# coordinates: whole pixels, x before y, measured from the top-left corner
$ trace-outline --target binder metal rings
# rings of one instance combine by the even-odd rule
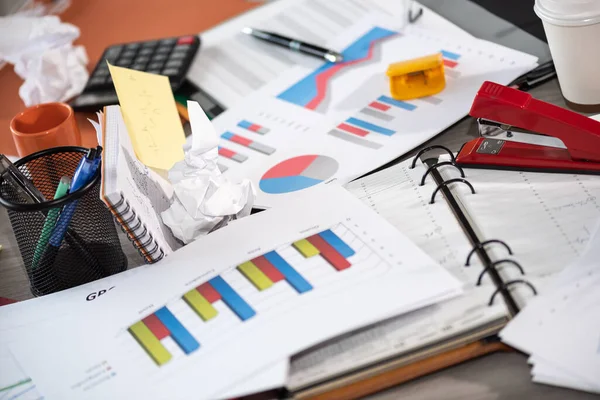
[[[462,178],[466,178],[463,170],[460,166],[456,165],[454,161],[443,161],[435,164],[429,167],[422,177],[420,184],[420,186],[424,186],[425,184],[425,180],[428,174],[439,167],[449,165],[454,167],[459,170],[460,174]]]
[[[533,285],[529,282],[524,280],[514,280],[507,282],[501,287],[496,289],[492,295],[489,302],[489,306],[493,305],[494,299],[497,294],[502,291],[508,289],[508,287],[513,285],[520,284],[524,284],[528,286],[532,291],[534,295],[537,295],[537,291]]]
[[[454,154],[451,150],[444,146],[438,145],[433,145],[422,149],[417,153],[413,159],[413,163],[412,161],[410,168],[411,169],[415,168],[417,159],[423,154],[434,149],[441,149],[445,151],[450,155],[452,162],[456,161]]]
[[[521,273],[522,275],[526,275],[521,265],[515,261],[514,260],[506,259],[502,259],[492,262],[490,265],[486,266],[480,274],[477,281],[477,286],[480,286],[483,278],[483,277],[487,271],[488,272],[493,269],[498,265],[503,263],[507,263],[511,264],[517,268]]]
[[[474,193],[475,195],[475,190],[471,183],[466,180],[467,179],[461,178],[454,178],[443,182],[437,186],[432,195],[430,202],[430,204],[434,204],[435,200],[435,197],[438,191],[443,187],[447,187],[447,186],[452,183],[459,182],[466,184],[471,190],[473,195]]]
[[[477,250],[482,249],[487,245],[493,243],[498,243],[503,245],[507,250],[509,254],[509,255],[513,255],[513,253],[510,247],[503,241],[496,239],[491,239],[482,242],[476,245],[469,253],[466,260],[465,266],[470,266],[470,261],[471,257]]]

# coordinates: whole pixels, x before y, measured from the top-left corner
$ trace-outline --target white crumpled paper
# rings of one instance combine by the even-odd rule
[[[255,191],[250,180],[246,179],[239,183],[231,183],[221,173],[217,165],[218,153],[218,137],[212,124],[197,102],[187,101],[192,133],[192,143],[191,148],[185,148],[185,158],[173,166],[167,175],[174,189],[174,201],[170,208],[161,214],[163,221],[172,231],[175,236],[186,244],[211,231],[225,225],[231,220],[249,215],[254,202]]]
[[[14,15],[0,18],[0,61],[5,61],[14,65],[15,72],[25,81],[19,90],[19,95],[27,106],[48,102],[59,101],[65,101],[81,93],[88,79],[88,73],[85,67],[88,61],[85,49],[81,46],[73,46],[73,41],[79,37],[80,32],[78,28],[68,23],[62,23],[57,16],[40,16]]]

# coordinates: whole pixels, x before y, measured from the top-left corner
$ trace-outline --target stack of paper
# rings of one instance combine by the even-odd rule
[[[529,361],[533,366],[532,373],[534,382],[577,389],[600,394],[600,307],[600,266],[598,262],[600,258],[600,223],[595,230],[582,257],[563,271],[556,279],[552,290],[531,302],[500,334],[503,341],[510,345],[531,355]]]

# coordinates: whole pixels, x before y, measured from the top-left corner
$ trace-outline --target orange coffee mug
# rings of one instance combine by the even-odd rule
[[[23,157],[32,153],[49,148],[61,146],[81,146],[81,135],[76,122],[73,109],[68,105],[64,103],[55,102],[41,104],[30,107],[18,114],[11,120],[10,127],[15,145],[19,156]]]

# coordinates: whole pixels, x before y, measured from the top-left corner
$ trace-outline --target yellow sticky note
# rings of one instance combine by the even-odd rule
[[[184,158],[182,146],[185,142],[185,136],[176,107],[175,100],[171,88],[168,77],[143,72],[115,66],[109,65],[109,69],[118,97],[123,117],[136,154],[140,161],[149,167],[165,170],[170,169],[174,163]]]

